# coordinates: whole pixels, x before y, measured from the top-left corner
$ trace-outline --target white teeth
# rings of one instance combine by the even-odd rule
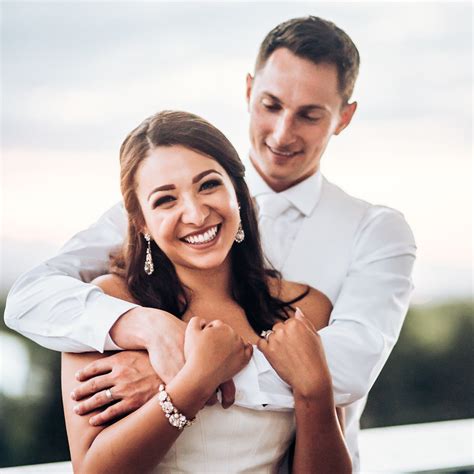
[[[183,240],[189,243],[194,244],[206,243],[213,240],[216,236],[217,234],[218,226],[214,226],[214,227],[205,232],[205,233],[193,236],[185,237]]]
[[[296,154],[296,152],[285,152],[276,150],[270,147],[268,147],[272,153],[279,155],[288,157]]]

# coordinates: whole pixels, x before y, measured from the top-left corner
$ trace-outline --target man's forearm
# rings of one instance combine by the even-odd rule
[[[389,350],[380,334],[371,328],[364,327],[357,323],[346,321],[342,323],[336,323],[324,329],[319,332],[326,356],[333,383],[334,398],[337,406],[344,406],[354,402],[366,396],[384,364],[389,354]]]
[[[319,332],[321,337],[333,381],[334,395],[337,405],[345,405],[366,396],[380,372],[397,340],[407,312],[413,287],[411,276],[416,254],[416,246],[410,229],[401,214],[385,209],[381,212],[376,209],[376,217],[369,221],[359,237],[354,250],[354,258],[335,303],[330,320],[330,325]]]
[[[121,247],[126,231],[126,216],[122,205],[118,204],[109,210],[92,226],[78,233],[65,244],[58,254],[19,277],[10,290],[6,303],[5,316],[6,325],[47,348],[65,352],[79,352],[111,350],[117,349],[108,337],[109,330],[118,318],[136,305],[107,296],[97,287],[88,283],[98,276],[108,272],[110,254]]]
[[[80,352],[112,350],[118,349],[107,336],[110,330],[119,317],[137,305],[105,295],[97,286],[82,282],[75,278],[50,270],[44,263],[19,279],[12,288],[8,297],[5,312],[5,322],[7,326],[47,348],[63,352]]]

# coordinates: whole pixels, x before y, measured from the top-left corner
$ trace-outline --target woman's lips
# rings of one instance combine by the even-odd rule
[[[184,237],[179,239],[182,242],[195,248],[206,248],[214,244],[218,237],[221,228],[221,224],[216,224],[218,225],[211,226],[199,231],[195,232]]]

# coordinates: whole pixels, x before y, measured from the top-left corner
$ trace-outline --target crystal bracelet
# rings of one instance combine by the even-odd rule
[[[160,384],[158,393],[158,397],[159,403],[168,420],[171,425],[175,427],[179,430],[181,430],[185,427],[191,426],[195,419],[189,420],[181,413],[177,409],[173,404],[168,394],[165,389],[165,384]]]

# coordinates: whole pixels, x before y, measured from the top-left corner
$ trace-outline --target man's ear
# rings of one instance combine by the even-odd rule
[[[338,125],[334,133],[335,135],[339,135],[350,123],[354,115],[357,108],[357,102],[353,101],[355,102],[348,104],[344,105],[340,115],[340,120]]]
[[[246,77],[246,98],[248,109],[249,107],[251,94],[253,82],[253,77],[249,72]]]

